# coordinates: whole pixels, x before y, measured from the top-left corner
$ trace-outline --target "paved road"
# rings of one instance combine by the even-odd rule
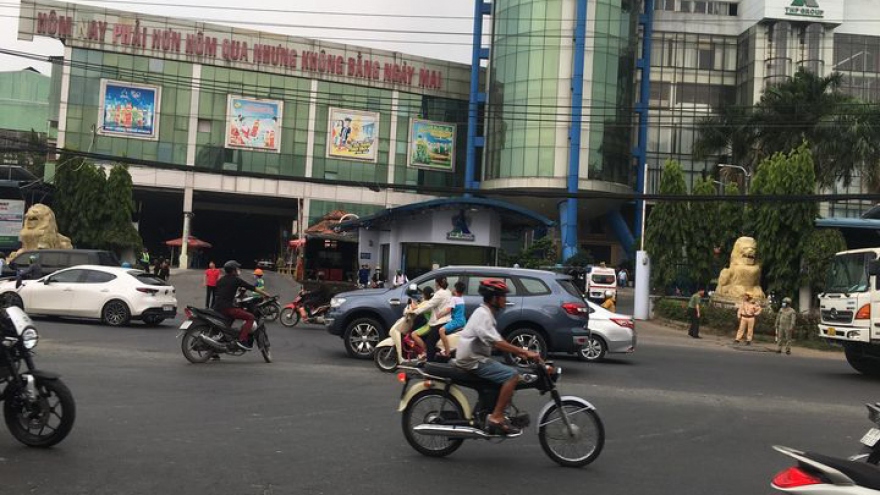
[[[608,430],[605,451],[593,465],[583,469],[561,469],[543,455],[535,433],[498,445],[471,441],[446,460],[424,458],[405,444],[396,407],[400,389],[393,376],[378,372],[371,363],[345,358],[341,340],[316,327],[270,328],[276,362],[265,365],[257,354],[203,365],[189,365],[181,355],[175,327],[111,329],[89,323],[38,321],[43,336],[37,363],[63,374],[78,402],[78,421],[71,436],[54,450],[40,451],[19,446],[8,434],[0,432],[0,468],[4,494],[259,494],[411,494],[486,493],[717,494],[769,493],[768,480],[788,462],[769,448],[777,443],[839,455],[851,454],[868,425],[861,403],[877,400],[878,383],[853,373],[840,356],[814,357],[738,351],[713,338],[693,341],[680,333],[649,324],[641,325],[638,352],[600,364],[587,364],[563,357],[557,360],[565,369],[560,390],[584,397],[597,405]],[[545,400],[534,393],[522,393],[517,401],[534,415]]]

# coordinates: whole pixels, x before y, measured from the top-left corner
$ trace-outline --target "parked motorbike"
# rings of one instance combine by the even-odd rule
[[[248,352],[237,346],[240,330],[240,325],[233,327],[234,320],[212,309],[199,308],[188,306],[185,311],[188,319],[181,324],[178,337],[182,336],[181,346],[184,357],[193,364],[203,363],[220,354],[239,356]],[[272,304],[277,304],[278,296],[263,298],[259,296],[249,296],[239,300],[239,306],[256,316],[252,336],[266,363],[272,363],[270,345],[265,324],[267,315],[271,310]]]
[[[282,309],[280,315],[280,322],[286,327],[294,327],[300,322],[301,316],[298,309],[303,306],[303,302],[311,293],[302,289],[296,298]],[[322,301],[319,305],[313,306],[305,305],[307,316],[305,323],[312,324],[324,324],[324,316],[330,308],[329,301]]]
[[[499,387],[451,364],[439,363],[426,363],[423,368],[407,367],[397,377],[404,383],[399,409],[403,413],[402,424],[405,438],[414,449],[426,456],[441,457],[449,455],[458,449],[466,439],[503,440],[521,436],[523,431],[508,436],[487,432],[487,418],[494,407],[499,391]],[[582,398],[571,396],[561,396],[555,387],[562,370],[548,362],[529,364],[517,389],[537,389],[541,394],[550,393],[552,399],[539,411],[537,430],[540,443],[546,455],[562,466],[581,467],[594,461],[600,454],[604,445],[604,426],[594,406]],[[530,423],[529,415],[511,404],[507,414],[515,428],[526,428]],[[475,390],[479,396],[472,409],[461,387]]]
[[[875,495],[880,494],[880,469],[877,464],[880,460],[880,429],[873,427],[861,438],[862,452],[847,459],[840,459],[815,453],[805,452],[782,446],[773,446],[775,450],[795,460],[799,463],[777,474],[770,485],[775,489],[782,492],[792,492],[813,495]],[[867,404],[869,419],[880,428],[880,402],[873,405]]]
[[[0,397],[4,402],[3,410],[5,422],[11,433],[16,439],[27,446],[45,448],[50,447],[62,441],[70,432],[75,421],[76,407],[72,394],[57,374],[36,369],[33,360],[33,351],[38,342],[38,334],[29,316],[19,307],[10,307],[0,310],[0,330],[3,334],[0,355],[0,382],[4,387]]]

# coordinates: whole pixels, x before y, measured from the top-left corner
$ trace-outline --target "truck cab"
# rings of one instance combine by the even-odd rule
[[[846,251],[835,254],[827,278],[825,290],[819,297],[820,313],[819,336],[826,339],[843,345],[847,360],[852,367],[863,374],[880,376],[880,248],[871,248]]]

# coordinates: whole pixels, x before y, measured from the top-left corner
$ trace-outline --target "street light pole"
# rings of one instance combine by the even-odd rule
[[[729,164],[718,164],[718,168],[734,168],[739,170],[743,173],[745,181],[745,189],[744,193],[748,193],[750,185],[751,174],[745,167],[737,165]]]

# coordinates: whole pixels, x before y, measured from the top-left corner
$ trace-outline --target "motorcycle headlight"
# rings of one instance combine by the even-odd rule
[[[24,330],[21,336],[22,341],[25,348],[29,350],[34,348],[38,344],[39,336],[36,330],[32,328],[28,328]]]
[[[345,298],[335,297],[331,299],[331,303],[330,304],[331,308],[337,308],[344,304],[346,300]]]

